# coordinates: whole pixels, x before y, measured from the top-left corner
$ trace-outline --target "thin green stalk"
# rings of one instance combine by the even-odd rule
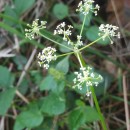
[[[102,37],[99,38],[87,45],[79,49],[79,51],[85,50],[84,49],[89,47],[98,41],[102,39]]]
[[[96,40],[85,46],[77,50],[79,51],[79,52],[89,47],[98,41],[102,39],[102,37],[101,37]],[[60,57],[68,55],[76,53],[74,51],[72,52],[67,53],[57,56]]]
[[[86,19],[87,16],[85,15],[82,26],[80,33],[80,37],[81,36],[83,31]]]
[[[107,130],[107,128],[102,114],[98,103],[97,98],[95,94],[94,89],[93,87],[90,87],[92,93],[92,97],[93,97],[96,108],[100,118],[101,123],[103,130]],[[78,55],[76,55],[79,61],[81,67],[85,67],[86,66],[83,58],[81,54],[80,53],[80,52],[75,53]]]
[[[107,130],[107,127],[103,116],[101,112],[97,98],[94,90],[94,87],[90,87],[92,93],[92,97],[93,97],[96,108],[100,118],[103,130]]]
[[[68,53],[62,54],[57,56],[57,58],[69,55],[74,54],[74,52],[70,52]]]
[[[46,36],[39,32],[38,34],[48,40],[54,43],[64,47],[70,50],[74,50],[70,48],[54,40],[49,38],[49,37]]]
[[[80,65],[83,68],[86,65],[84,61],[83,58],[81,58],[81,53],[79,52],[76,53],[76,56],[80,64]],[[81,60],[82,59],[82,60]]]

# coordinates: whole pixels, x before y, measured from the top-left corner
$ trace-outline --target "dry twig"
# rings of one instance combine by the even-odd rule
[[[126,78],[125,72],[123,75],[123,90],[124,100],[125,112],[126,122],[127,130],[130,130],[130,125],[129,120],[130,122],[129,111],[128,104],[127,91]]]

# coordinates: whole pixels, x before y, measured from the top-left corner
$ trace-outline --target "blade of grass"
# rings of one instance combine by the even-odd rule
[[[111,98],[118,101],[124,102],[124,99],[120,97],[111,95],[109,95],[109,98]],[[130,101],[128,101],[128,105],[130,105]]]

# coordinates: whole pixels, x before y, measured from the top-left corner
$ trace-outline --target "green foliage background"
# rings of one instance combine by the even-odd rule
[[[59,59],[53,63],[48,71],[44,70],[37,65],[37,60],[36,58],[38,51],[48,45],[54,46],[54,44],[44,40],[43,38],[39,44],[39,40],[29,40],[25,38],[24,33],[24,29],[26,26],[26,22],[32,22],[34,17],[25,17],[21,20],[24,15],[28,12],[28,16],[36,7],[36,0],[13,0],[11,4],[5,4],[4,10],[0,15],[2,19],[0,23],[0,27],[7,31],[9,36],[13,40],[13,35],[16,35],[18,39],[18,43],[20,48],[15,52],[16,56],[9,58],[3,58],[0,62],[0,104],[0,115],[12,120],[14,122],[13,129],[10,124],[10,129],[17,130],[22,130],[26,128],[35,130],[94,130],[93,125],[93,121],[98,123],[99,119],[98,114],[94,107],[90,107],[88,98],[85,95],[85,88],[81,91],[72,88],[73,84],[72,80],[74,76],[72,72],[77,71],[79,67],[78,63],[73,56],[67,56]],[[51,6],[51,2],[43,1],[50,5],[49,9],[43,9],[45,11],[44,15],[39,14],[41,20],[47,20],[49,24],[54,20],[58,23],[65,20],[72,23],[76,30],[75,35],[80,30],[83,19],[82,16],[83,15],[75,14],[77,19],[73,20],[71,15],[74,11],[69,9],[70,7],[66,3],[62,3],[54,2]],[[104,81],[95,89],[100,102],[103,104],[110,96],[107,90],[114,81],[113,76],[106,71],[98,67],[94,70],[98,72],[104,77]],[[97,25],[91,24],[91,21],[95,21],[98,25],[101,22],[100,17],[94,19],[91,13],[85,24],[85,28],[83,33],[83,37],[86,42],[96,40],[98,37]],[[88,64],[95,68],[91,57],[95,56],[100,59],[105,59],[113,63],[117,67],[121,69],[128,68],[125,66],[109,57],[97,49],[93,48],[89,48],[84,51],[84,58],[91,60]],[[31,53],[37,47],[37,52],[31,64],[27,70],[25,75],[23,78],[21,83],[17,86],[18,80],[23,72],[31,54]],[[58,41],[60,41],[64,44],[59,36],[55,37],[54,38],[52,30],[50,32],[42,29],[42,33],[49,37]],[[70,51],[60,46],[56,46],[59,54],[66,52]],[[17,92],[18,90],[24,97],[28,99],[29,103],[25,103],[22,99],[18,97]],[[105,46],[109,44],[109,40],[104,41],[99,41],[97,47],[101,45]],[[9,67],[10,63],[13,64],[13,68],[10,72]],[[79,24],[75,21],[79,19]],[[120,100],[117,96],[115,100]],[[15,115],[13,110],[15,110],[17,114]],[[46,12],[49,10],[49,13]],[[105,113],[105,109],[103,112]]]

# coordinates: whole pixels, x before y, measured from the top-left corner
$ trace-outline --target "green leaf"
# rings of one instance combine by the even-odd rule
[[[52,87],[52,92],[57,94],[61,94],[59,93],[63,92],[65,85],[65,81],[64,80],[62,81],[57,81],[57,86]]]
[[[72,48],[73,48],[70,44],[69,46],[68,43],[64,41],[60,44],[62,44],[66,46],[66,47],[60,46],[59,45],[59,50],[64,53],[70,52]],[[71,48],[71,49],[65,48],[68,47]]]
[[[97,96],[104,95],[107,91],[107,90],[110,86],[113,81],[113,79],[114,79],[112,75],[106,72],[102,71],[96,71],[101,74],[104,80],[103,79],[103,83],[102,81],[96,88],[95,86],[95,92]]]
[[[39,127],[35,128],[35,130],[51,130],[54,122],[53,123],[53,118],[49,117],[46,117],[44,121]],[[58,130],[58,126],[57,124],[53,130]],[[58,122],[58,124],[59,124],[59,123]]]
[[[37,104],[30,104],[29,109],[20,113],[21,114],[17,116],[16,121],[14,126],[14,130],[21,130],[25,128],[26,126],[26,128],[30,128],[30,129],[38,126],[42,123],[43,119],[44,119],[42,114],[39,109]]]
[[[82,89],[80,91],[77,86],[75,89],[74,90],[78,93],[82,95],[86,95],[87,89],[85,82],[82,86]]]
[[[69,121],[69,125],[71,130],[77,130],[78,129],[83,125],[88,122],[91,122],[99,120],[99,117],[97,111],[93,108],[89,106],[83,106],[79,107],[73,110],[70,114],[68,119]]]
[[[100,119],[98,113],[95,108],[89,107],[91,106],[86,106],[83,112],[84,112],[85,117],[86,121],[87,122],[91,122],[96,121]]]
[[[49,74],[53,76],[55,80],[62,81],[60,80],[65,80],[65,74],[62,72],[54,68],[50,68],[49,70]]]
[[[82,111],[83,110],[78,109],[76,110],[74,110],[70,113],[69,118],[69,126],[71,130],[74,130],[72,129],[76,130],[82,125],[86,122],[85,121],[84,115]]]
[[[25,95],[29,88],[29,82],[27,78],[25,77],[24,77],[18,88],[18,90],[21,94]]]
[[[30,8],[32,7],[35,2],[35,0],[14,0],[15,11],[16,11],[18,15],[20,15],[26,11]]]
[[[13,100],[15,93],[15,89],[14,88],[10,88],[0,93],[0,115],[5,115],[11,104]]]
[[[87,30],[86,35],[86,36],[90,41],[94,41],[98,39],[99,38],[101,37],[97,34],[99,34],[99,30],[98,26],[92,26]],[[99,44],[104,45],[108,45],[110,42],[109,38],[105,38],[105,40],[102,40],[102,39],[97,42]]]
[[[12,17],[17,20],[19,19],[19,17],[16,13],[13,7],[12,9],[11,6],[7,5],[5,8],[4,14]],[[4,23],[8,24],[8,25],[12,26],[17,25],[12,21],[8,20],[4,18]]]
[[[59,81],[61,80],[56,80],[53,76],[49,75],[41,82],[41,84],[39,86],[41,91],[46,90],[50,90],[54,93],[58,93],[57,94],[61,93],[64,89],[65,85],[65,81],[63,80]]]
[[[14,62],[17,66],[18,71],[19,70],[23,70],[24,67],[27,62],[27,58],[25,56],[21,55],[16,55],[13,59]]]
[[[53,12],[56,17],[61,20],[68,16],[68,6],[62,3],[58,4],[60,3],[56,4],[55,4],[53,8]]]
[[[45,90],[49,90],[54,87],[57,87],[57,85],[56,81],[55,81],[53,76],[49,75],[41,82],[40,86],[39,86],[41,91]]]
[[[12,75],[8,69],[9,68],[3,67],[5,66],[0,66],[0,88],[8,88],[12,85],[14,80],[14,76]]]
[[[77,99],[75,103],[77,104],[75,105],[82,107],[83,106],[84,108],[85,104],[85,103],[79,99]]]
[[[65,73],[66,75],[69,70],[69,56],[67,56],[64,58],[57,64],[56,69]]]
[[[64,112],[65,110],[65,100],[64,96],[60,96],[53,93],[52,93],[43,99],[43,103],[41,108],[42,112],[44,112],[50,115],[58,115]]]
[[[31,77],[35,84],[38,85],[43,79],[42,72],[41,74],[40,70],[32,70],[31,72],[30,70]]]

